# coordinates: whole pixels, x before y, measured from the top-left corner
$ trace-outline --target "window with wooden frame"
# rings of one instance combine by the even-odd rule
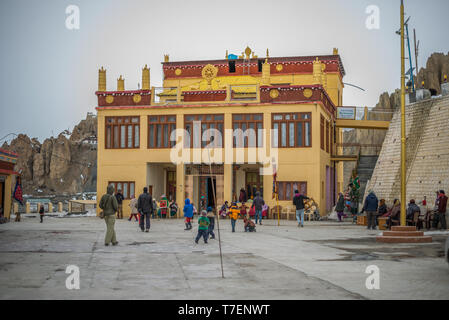
[[[148,148],[169,148],[175,146],[176,142],[174,141],[170,141],[171,134],[173,130],[176,130],[176,115],[160,115],[158,116],[148,116]]]
[[[122,117],[105,117],[105,149],[136,149],[140,147],[140,117],[126,116]]]
[[[329,121],[326,121],[326,152],[329,153],[330,137],[330,125]]]
[[[311,113],[283,113],[281,114],[272,114],[272,129],[274,130],[272,138],[272,146],[276,148],[312,147],[311,124]]]
[[[233,114],[233,144],[234,148],[261,147],[263,146],[263,114]]]
[[[135,192],[135,182],[133,181],[110,181],[109,184],[114,186],[114,193],[117,193],[120,189],[122,193],[124,198],[128,200],[131,199],[132,195],[136,197]]]
[[[293,200],[293,198],[295,194],[295,190],[298,190],[300,194],[307,196],[307,182],[289,182],[279,181],[278,184],[278,194],[279,200]]]
[[[320,119],[320,145],[322,150],[325,150],[325,136],[324,138],[325,131],[324,127],[325,121],[324,117],[321,114]]]
[[[184,138],[184,146],[187,148],[197,148],[209,146],[220,148],[224,145],[224,114],[206,114],[204,115],[184,115],[184,127],[188,134],[188,136]],[[203,134],[206,134],[205,139],[207,141],[202,141]]]

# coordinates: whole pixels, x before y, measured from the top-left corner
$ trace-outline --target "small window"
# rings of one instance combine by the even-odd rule
[[[265,60],[258,60],[258,72],[262,72],[262,68],[264,61]]]
[[[236,71],[235,61],[229,61],[229,73],[235,73]]]

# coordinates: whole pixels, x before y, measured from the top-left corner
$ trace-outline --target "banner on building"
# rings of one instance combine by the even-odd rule
[[[338,107],[337,110],[337,118],[340,119],[351,120],[355,120],[356,118],[356,108],[354,107]]]

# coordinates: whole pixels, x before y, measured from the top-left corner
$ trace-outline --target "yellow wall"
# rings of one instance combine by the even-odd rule
[[[98,163],[97,186],[97,203],[106,191],[107,183],[111,181],[135,181],[136,197],[141,193],[147,182],[147,163],[171,163],[170,156],[171,149],[147,149],[147,116],[177,114],[177,128],[184,128],[184,114],[225,114],[225,129],[232,129],[232,114],[241,113],[264,113],[264,127],[268,135],[271,128],[271,113],[296,112],[310,112],[312,116],[312,148],[279,148],[278,181],[307,181],[308,195],[314,198],[320,205],[320,212],[325,212],[325,196],[321,191],[321,182],[326,175],[325,166],[330,164],[330,155],[320,149],[320,113],[329,118],[321,104],[299,104],[297,105],[249,105],[244,107],[229,105],[205,107],[196,107],[182,108],[174,106],[170,108],[155,108],[120,110],[98,110]],[[105,116],[140,116],[140,149],[105,149]],[[230,201],[232,194],[232,167],[229,163],[224,165],[224,199]],[[183,165],[177,165],[177,202],[181,209],[184,202],[184,172]],[[263,177],[264,191],[264,197],[270,207],[274,205],[272,198],[272,175]],[[130,214],[129,201],[123,201],[124,217]],[[281,205],[291,205],[291,201],[280,201]],[[271,141],[269,137],[266,141],[268,149],[270,147]],[[249,156],[246,150],[245,159]],[[223,161],[225,155],[223,150]]]
[[[3,210],[3,214],[5,218],[9,219],[10,217],[11,208],[12,204],[12,176],[8,174],[5,178],[4,188],[4,195]]]

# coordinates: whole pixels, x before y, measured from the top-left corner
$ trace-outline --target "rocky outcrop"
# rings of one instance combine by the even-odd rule
[[[357,153],[360,149],[354,145],[361,145],[360,151],[362,155],[379,155],[382,145],[386,135],[386,131],[376,130],[365,130],[355,129],[345,131],[343,135],[343,142],[350,146],[344,148],[344,154],[348,155]],[[418,74],[418,78],[416,82],[418,88],[422,87],[421,83],[424,81],[424,88],[431,90],[434,95],[438,95],[442,92],[440,84],[443,83],[444,75],[449,75],[449,52],[446,56],[442,53],[434,53],[429,57],[425,68],[421,68]],[[382,93],[379,98],[379,101],[369,114],[368,118],[374,120],[385,120],[390,121],[395,111],[400,108],[401,102],[400,90],[396,89],[394,93],[390,94],[387,92]],[[353,162],[344,163],[344,181],[349,181],[350,176],[355,166]]]
[[[67,132],[61,134],[56,138],[52,137],[45,140],[42,144],[36,138],[30,139],[28,136],[21,134],[12,140],[10,144],[4,144],[2,148],[13,151],[19,154],[19,158],[15,170],[21,172],[23,188],[26,194],[71,194],[96,190],[96,164],[97,152],[96,147],[97,125],[96,117],[89,114],[86,119],[81,121],[74,129],[72,133],[67,137]]]
[[[424,80],[424,88],[430,90],[433,94],[437,95],[441,94],[441,87],[440,85],[443,81],[444,75],[449,76],[449,52],[446,56],[442,53],[433,53],[427,61],[425,68],[421,68],[418,74],[417,87],[422,88],[422,83]]]

